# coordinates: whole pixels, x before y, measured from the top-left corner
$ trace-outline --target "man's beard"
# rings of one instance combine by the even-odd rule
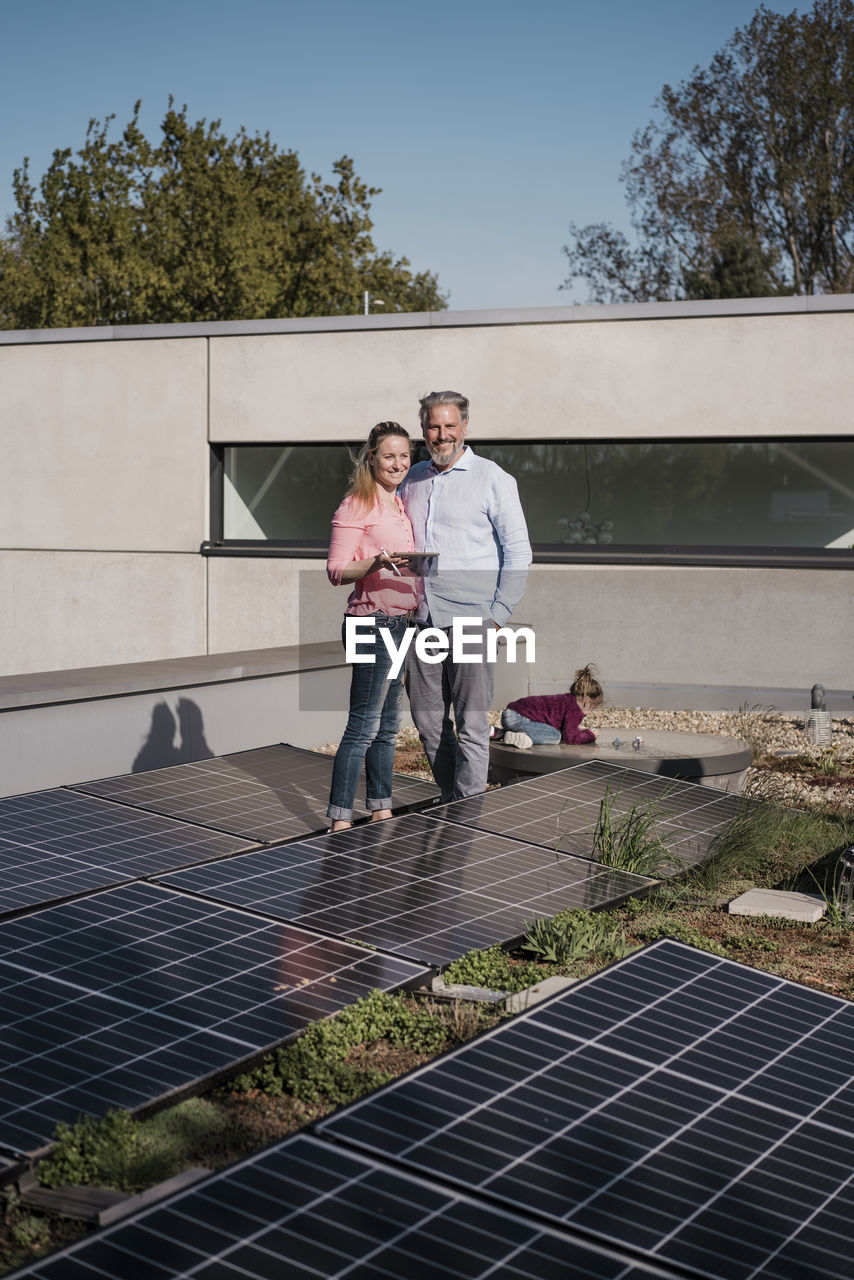
[[[430,444],[427,445],[428,451],[433,462],[439,465],[444,465],[452,461],[455,457],[463,449],[463,441],[458,441],[454,443],[448,443],[440,445]]]

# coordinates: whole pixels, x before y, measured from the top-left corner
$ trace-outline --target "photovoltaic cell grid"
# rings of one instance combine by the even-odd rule
[[[572,908],[595,908],[641,891],[653,881],[600,866],[590,861],[556,854],[500,836],[413,814],[239,857],[162,877],[163,884],[252,909],[326,933],[352,938],[429,964],[444,965],[469,950],[512,940],[525,932],[527,921]]]
[[[850,1231],[854,1206],[854,1004],[664,940],[319,1125],[320,1132],[522,1213],[533,1213],[692,1275],[718,1280],[852,1280]]]
[[[261,844],[307,836],[328,826],[327,810],[334,758],[284,744],[270,746],[138,774],[132,774],[77,785],[74,790],[238,835]],[[401,775],[394,775],[393,796],[395,810],[428,803],[439,796],[435,786]],[[356,799],[357,811],[364,806],[364,776]]]
[[[15,1153],[35,1150],[50,1139],[57,1120],[73,1121],[81,1114],[101,1115],[111,1108],[134,1109],[205,1078],[281,1041],[379,987],[387,990],[418,980],[424,971],[400,959],[380,956],[355,946],[140,882],[0,923],[0,1146]]]
[[[57,789],[0,799],[0,917],[19,910],[227,854],[253,846],[244,839],[138,811],[63,789]]]
[[[42,1280],[124,1280],[136,1274],[150,1280],[173,1280],[177,1276],[213,1280],[289,1280],[345,1277],[349,1280],[473,1280],[499,1276],[506,1280],[672,1280],[676,1273],[579,1239],[416,1177],[368,1162],[357,1155],[303,1135],[286,1141],[147,1212],[17,1273]]]
[[[513,785],[441,806],[432,817],[493,831],[562,852],[590,859],[600,806],[608,790],[613,818],[618,819],[634,806],[653,812],[654,831],[673,858],[673,871],[700,863],[707,857],[711,843],[743,808],[745,801],[733,795],[694,783],[665,778],[601,761],[586,761],[554,773],[533,777]]]

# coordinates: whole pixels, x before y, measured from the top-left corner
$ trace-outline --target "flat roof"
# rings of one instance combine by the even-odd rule
[[[142,325],[129,325],[0,331],[0,345],[195,338],[383,330],[614,322],[803,314],[854,311],[854,293],[708,301],[681,301],[562,306],[473,311],[446,311],[276,319],[264,319]]]

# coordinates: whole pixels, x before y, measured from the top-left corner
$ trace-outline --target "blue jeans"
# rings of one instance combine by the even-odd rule
[[[561,742],[561,735],[560,730],[546,723],[533,721],[507,707],[502,713],[502,726],[509,731],[526,733],[535,745],[555,744]]]
[[[363,760],[366,771],[366,801],[369,812],[391,808],[392,777],[396,740],[403,713],[403,683],[400,675],[391,681],[386,678],[391,667],[391,657],[379,633],[380,628],[387,629],[396,646],[400,645],[407,626],[413,623],[404,616],[391,617],[379,612],[374,615],[377,625],[373,663],[353,663],[351,670],[350,704],[348,721],[335,758],[327,816],[333,820],[351,821]]]

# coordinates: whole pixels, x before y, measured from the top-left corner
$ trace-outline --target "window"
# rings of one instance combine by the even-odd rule
[[[529,525],[531,543],[577,545],[850,548],[854,542],[854,442],[850,441],[728,441],[604,442],[549,442],[486,444],[478,449],[516,477]]]
[[[224,450],[222,480],[222,536],[224,540],[298,542],[307,540],[328,543],[331,518],[347,487],[352,465],[347,445],[228,446]]]
[[[699,548],[729,555],[745,548],[785,556],[786,551],[842,551],[854,548],[854,439],[576,442],[567,440],[494,442],[472,439],[474,449],[516,476],[534,547],[554,558],[618,559],[621,547],[632,559],[645,550],[653,560]],[[216,452],[213,534],[215,548],[320,555],[328,544],[331,517],[347,486],[353,450],[342,444],[229,445]]]

